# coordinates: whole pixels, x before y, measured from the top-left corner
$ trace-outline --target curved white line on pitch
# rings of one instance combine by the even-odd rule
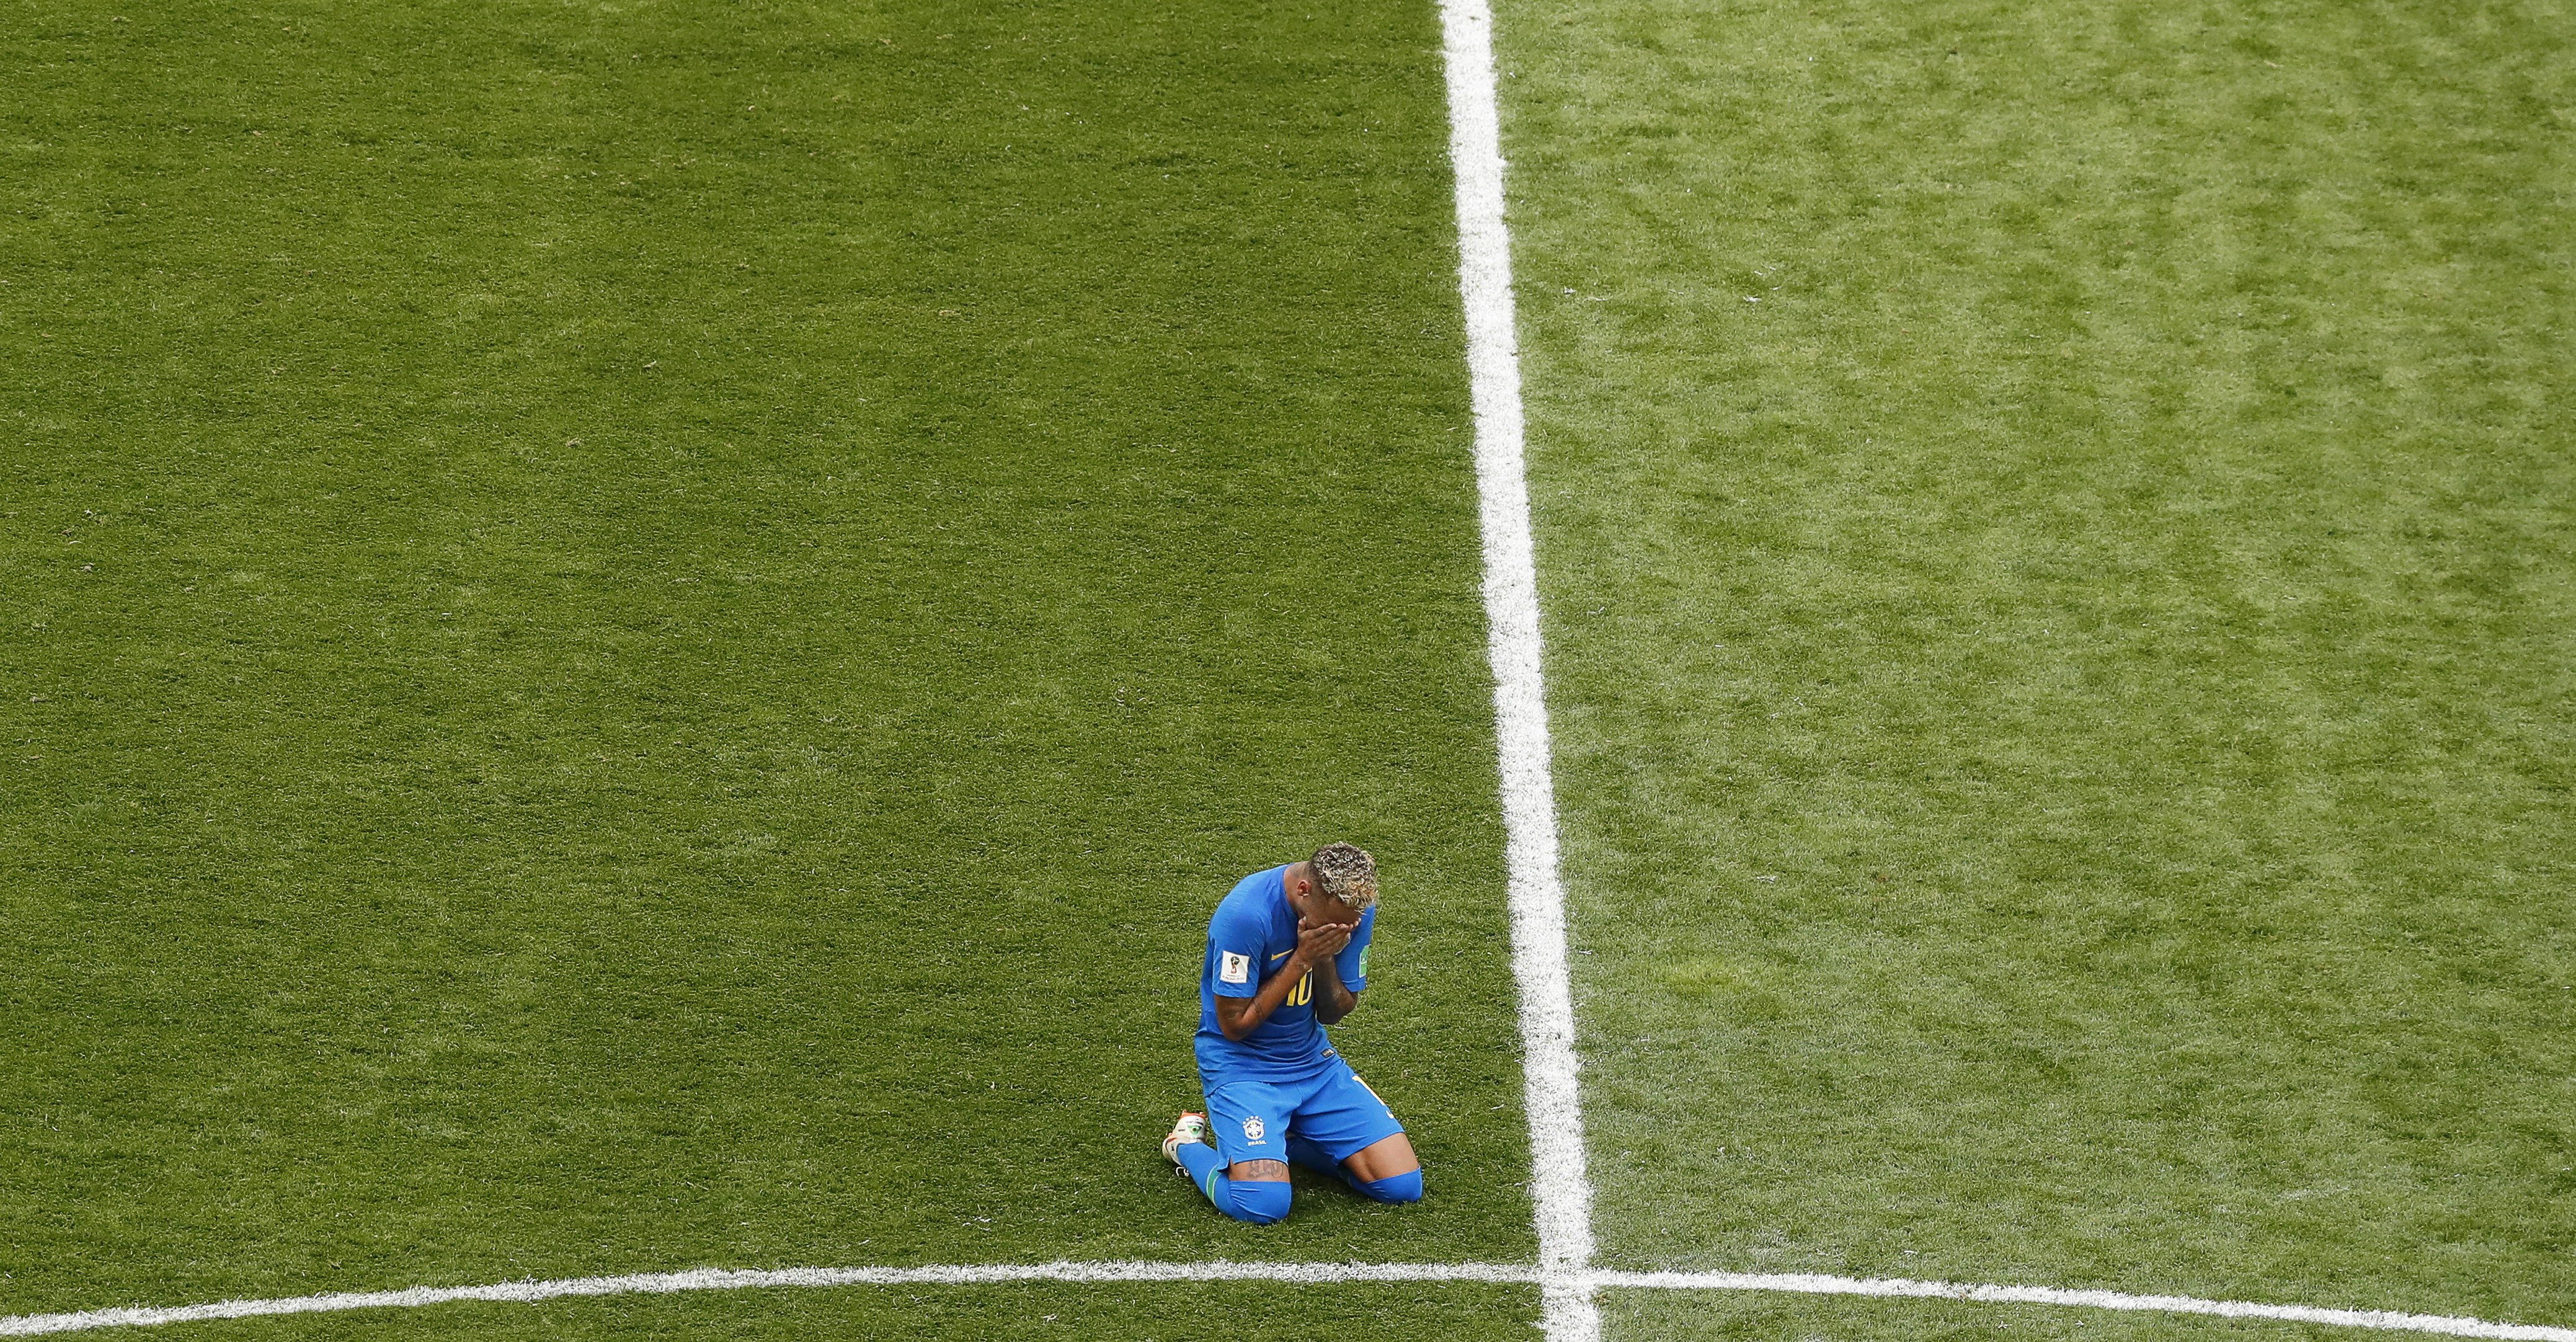
[[[424,1306],[467,1301],[527,1303],[559,1298],[760,1288],[925,1285],[979,1285],[1030,1282],[1113,1283],[1265,1281],[1299,1284],[1390,1282],[1479,1282],[1517,1284],[1536,1282],[1534,1268],[1491,1264],[1239,1263],[1220,1260],[1200,1263],[1112,1262],[738,1270],[705,1268],[676,1272],[314,1295],[288,1298],[236,1300],[181,1307],[129,1307],[0,1318],[0,1336],[24,1336],[265,1316]]]
[[[748,1270],[704,1268],[678,1272],[241,1300],[168,1308],[131,1307],[0,1318],[0,1336],[25,1336],[278,1315],[424,1306],[458,1302],[528,1303],[558,1298],[757,1288],[999,1284],[1053,1282],[1096,1284],[1255,1281],[1297,1284],[1440,1282],[1553,1285],[1557,1277],[1534,1266],[1481,1263],[1245,1263],[1219,1260],[1195,1263],[1129,1261]],[[1584,1289],[1704,1290],[1943,1299],[2262,1319],[2517,1342],[2576,1342],[2576,1329],[2494,1322],[2471,1318],[2041,1287],[1813,1275],[1605,1271],[1586,1274]]]

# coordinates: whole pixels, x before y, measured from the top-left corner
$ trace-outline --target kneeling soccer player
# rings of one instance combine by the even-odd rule
[[[1322,1027],[1347,1017],[1365,987],[1377,895],[1374,859],[1356,846],[1334,842],[1304,861],[1247,876],[1222,900],[1211,920],[1201,976],[1202,1016],[1194,1044],[1208,1113],[1183,1113],[1163,1142],[1163,1150],[1227,1216],[1261,1225],[1281,1220],[1291,1207],[1290,1162],[1335,1175],[1365,1196],[1385,1202],[1413,1202],[1423,1197],[1423,1174],[1405,1132],[1384,1103],[1334,1051]]]

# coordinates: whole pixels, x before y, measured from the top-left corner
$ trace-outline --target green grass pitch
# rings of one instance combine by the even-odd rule
[[[1506,151],[1515,158],[1542,595],[1551,611],[1560,772],[1604,1244],[1614,1262],[2057,1283],[2576,1323],[2576,795],[2576,344],[2570,344],[2576,24],[2551,5],[1597,4],[1507,5]]]
[[[1427,0],[1294,3],[100,3],[0,5],[0,1314],[687,1267],[1165,1258],[1528,1260],[1531,1242],[1436,13]],[[2027,1281],[2576,1323],[2576,681],[2576,425],[2569,414],[2576,19],[2554,4],[1503,2],[1497,37],[1599,1236],[1607,1264]],[[1187,1050],[1199,929],[1229,880],[1329,836],[1379,851],[1389,898],[1372,999],[1336,1036],[1417,1131],[1433,1198],[1399,1211],[1310,1185],[1276,1230],[1223,1222],[1150,1149],[1194,1087]],[[155,1337],[1531,1337],[1528,1289],[1456,1285],[1278,1290],[1237,1284],[737,1292],[235,1321]],[[1610,1338],[2325,1337],[2329,1330],[2017,1307],[1610,1292]]]
[[[0,265],[5,418],[0,889],[8,932],[0,1313],[685,1266],[1122,1257],[1525,1258],[1531,1253],[1500,870],[1434,15],[1416,6],[1335,3],[1296,10],[742,6],[45,6],[12,9]],[[1389,855],[1379,1000],[1340,1033],[1364,1074],[1423,1127],[1437,1200],[1404,1214],[1315,1187],[1295,1232],[1263,1235],[1214,1217],[1153,1151],[1173,1111],[1193,1102],[1194,965],[1208,910],[1234,877],[1339,834]]]

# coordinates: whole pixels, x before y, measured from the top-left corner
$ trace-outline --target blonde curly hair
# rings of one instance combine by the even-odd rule
[[[1375,862],[1370,853],[1349,843],[1334,842],[1317,849],[1309,860],[1320,892],[1338,900],[1355,910],[1364,911],[1374,906],[1378,897]]]

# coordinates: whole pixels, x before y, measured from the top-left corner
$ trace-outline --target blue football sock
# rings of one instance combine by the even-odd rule
[[[1293,1195],[1288,1182],[1234,1181],[1223,1173],[1225,1162],[1217,1149],[1204,1143],[1188,1142],[1176,1146],[1175,1155],[1194,1181],[1217,1209],[1235,1219],[1263,1226],[1283,1219],[1289,1213]]]
[[[1408,1203],[1420,1201],[1424,1193],[1423,1173],[1418,1169],[1402,1174],[1372,1181],[1363,1181],[1346,1176],[1354,1189],[1377,1202]]]
[[[1208,1191],[1210,1186],[1207,1181],[1211,1175],[1221,1179],[1224,1162],[1216,1148],[1205,1142],[1182,1142],[1175,1147],[1176,1158],[1195,1183],[1215,1201],[1216,1194]]]

